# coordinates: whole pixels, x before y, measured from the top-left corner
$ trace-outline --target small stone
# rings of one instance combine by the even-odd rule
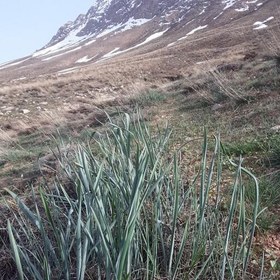
[[[0,159],[0,167],[5,165],[7,162],[6,160],[2,159]]]
[[[9,112],[15,109],[15,107],[11,106],[12,107],[7,107],[2,110],[8,112],[9,110]]]
[[[214,104],[211,109],[214,111],[218,110],[223,108],[224,106],[220,104]]]
[[[31,111],[27,109],[23,109],[22,112],[23,114],[27,114]]]
[[[272,126],[271,130],[278,131],[280,131],[280,125],[277,125],[273,127]]]

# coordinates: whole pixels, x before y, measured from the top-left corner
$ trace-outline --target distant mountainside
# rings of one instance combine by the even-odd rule
[[[236,31],[244,35],[243,40],[249,40],[248,36],[254,32],[261,32],[271,25],[277,24],[277,12],[278,0],[164,0],[95,0],[86,14],[79,15],[75,21],[70,21],[58,29],[58,31],[45,46],[28,57],[8,63],[0,65],[0,76],[15,75],[15,69],[21,69],[20,76],[26,76],[50,73],[66,74],[87,65],[98,63],[103,63],[114,58],[136,54],[148,54],[156,50],[164,50],[169,52],[195,39],[200,38],[195,49],[206,48],[205,42],[211,40],[206,45],[214,47],[219,43],[214,37],[222,33],[219,37],[221,47],[227,44],[231,45],[231,37],[237,36]],[[200,39],[204,37],[206,41],[202,43]]]
[[[73,22],[69,22],[60,28],[57,33],[45,47],[49,47],[69,38],[69,37],[74,35],[82,40],[90,38],[99,38],[113,32],[122,32],[137,26],[142,25],[156,18],[159,26],[168,25],[180,22],[187,14],[190,9],[195,7],[201,1],[187,0],[176,0],[158,1],[154,0],[150,1],[144,0],[122,1],[115,0],[107,1],[98,0],[89,10],[85,15],[79,15],[77,19]]]
[[[220,18],[224,21],[228,20],[230,15],[236,18],[247,14],[258,9],[263,5],[263,1],[255,0],[248,1],[240,0],[168,0],[164,1],[158,0],[133,0],[129,1],[109,0],[96,0],[93,6],[89,9],[87,13],[79,15],[74,22],[71,21],[60,27],[57,33],[44,48],[43,54],[66,47],[68,47],[85,42],[91,39],[107,38],[143,25],[150,29],[150,33],[161,30],[174,29],[175,26],[180,27],[184,26],[188,30],[187,25],[193,26],[197,26],[193,32],[206,28],[207,25],[218,25],[216,21]]]

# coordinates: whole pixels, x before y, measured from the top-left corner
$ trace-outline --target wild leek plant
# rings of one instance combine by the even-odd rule
[[[171,155],[167,148],[170,131],[166,129],[154,136],[146,124],[138,120],[133,122],[126,113],[119,125],[109,119],[109,130],[95,139],[99,147],[98,155],[93,154],[90,145],[80,144],[75,150],[75,154],[60,160],[69,180],[58,181],[52,191],[41,188],[39,193],[33,193],[33,203],[28,205],[12,192],[7,190],[16,201],[20,210],[20,215],[16,212],[13,222],[9,221],[7,229],[9,234],[11,247],[18,272],[18,279],[164,279],[244,279],[247,273],[258,212],[258,184],[256,178],[239,163],[232,163],[236,169],[230,184],[223,185],[222,165],[225,160],[220,149],[220,140],[216,137],[213,151],[208,151],[208,141],[205,132],[200,170],[191,183],[187,184],[180,173],[179,151]],[[246,205],[244,197],[245,187],[243,180],[244,175],[255,183],[255,200],[253,205]],[[224,202],[225,187],[232,194],[228,205]]]

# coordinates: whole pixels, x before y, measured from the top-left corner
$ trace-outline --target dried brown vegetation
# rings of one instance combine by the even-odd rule
[[[117,118],[117,111],[134,112],[135,105],[139,105],[143,110],[144,120],[149,122],[153,127],[163,126],[167,120],[174,131],[170,149],[181,149],[181,160],[183,171],[190,179],[194,177],[199,168],[201,154],[200,145],[203,125],[208,127],[209,133],[220,133],[225,145],[225,150],[228,155],[234,158],[241,154],[245,157],[244,163],[260,177],[279,172],[278,168],[267,165],[272,139],[279,137],[279,130],[270,128],[280,126],[280,98],[279,93],[280,79],[277,73],[278,62],[258,40],[249,35],[247,44],[236,32],[230,39],[221,29],[219,32],[208,31],[203,38],[196,37],[191,41],[148,54],[123,57],[95,66],[90,66],[76,72],[63,75],[49,74],[42,77],[31,77],[24,80],[7,80],[0,89],[0,194],[4,197],[3,187],[8,187],[21,195],[30,194],[30,183],[37,187],[46,181],[51,181],[59,170],[51,150],[60,147],[55,136],[58,132],[65,143],[69,143],[90,138],[93,133],[102,131],[102,123],[106,122],[107,116],[105,112]],[[270,262],[277,263],[273,268],[275,277],[279,276],[279,244],[273,240],[279,230],[279,211],[274,205],[269,207],[269,213],[277,220],[267,224],[268,218],[259,219],[257,242],[261,252],[264,246],[266,254],[267,270],[271,269]],[[10,217],[6,207],[0,203],[0,271],[5,279],[13,279],[15,268],[7,247],[6,217]],[[229,182],[226,178],[222,183],[225,190]],[[199,41],[201,49],[193,51]],[[226,165],[226,169],[229,175],[232,171]],[[279,34],[273,29],[276,39]],[[41,168],[47,164],[50,168]],[[259,251],[255,257],[260,257]],[[209,45],[214,45],[210,50]]]

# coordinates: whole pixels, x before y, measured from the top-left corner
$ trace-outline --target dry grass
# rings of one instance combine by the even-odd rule
[[[258,32],[261,40],[255,38],[251,22],[246,24],[242,30],[234,29],[234,22],[226,28],[233,33],[227,34],[221,29],[205,33],[204,37],[196,37],[169,48],[163,48],[147,54],[139,54],[124,56],[102,64],[91,65],[79,71],[65,75],[50,74],[40,77],[32,76],[24,80],[13,80],[13,73],[9,74],[10,81],[6,80],[0,88],[0,114],[0,153],[0,159],[8,156],[8,163],[0,168],[0,186],[12,186],[24,192],[30,181],[22,179],[22,174],[32,175],[28,169],[41,156],[45,156],[49,151],[44,142],[50,135],[55,134],[57,129],[71,137],[80,138],[84,132],[89,134],[97,130],[100,123],[105,120],[104,109],[112,113],[120,109],[129,111],[133,100],[153,89],[167,91],[166,98],[157,103],[153,101],[153,107],[145,104],[144,109],[145,119],[155,126],[163,126],[167,119],[174,131],[171,144],[173,149],[182,149],[183,172],[191,176],[195,175],[199,168],[200,150],[198,138],[202,136],[202,126],[206,125],[211,133],[221,132],[223,141],[246,146],[248,139],[265,137],[273,132],[269,128],[280,124],[279,106],[280,102],[276,76],[272,77],[275,61],[270,60],[264,61],[262,55],[278,56],[280,33],[279,27],[271,29],[272,34],[262,31]],[[258,174],[262,175],[269,171],[262,163],[262,153],[254,151],[245,158],[245,163]],[[238,63],[244,65],[241,70],[227,72],[217,72],[217,66]],[[15,270],[8,256],[2,255],[0,270]],[[8,115],[1,106],[14,107]],[[5,211],[0,207],[1,221],[5,220]],[[245,61],[245,56],[253,52],[255,56]],[[23,147],[28,153],[22,153],[20,147],[24,143],[29,145]],[[38,146],[38,150],[30,152],[30,147]],[[21,109],[28,109],[31,113],[23,114]],[[276,80],[274,89],[271,85],[272,78]],[[265,239],[262,244],[270,249]],[[215,103],[223,106],[213,109]],[[226,187],[228,183],[226,179],[222,184]],[[245,96],[246,102],[240,102]],[[11,155],[11,151],[18,152]],[[178,77],[182,78],[174,81]]]
[[[198,141],[194,140],[201,136],[201,126],[206,125],[213,134],[219,127],[223,140],[228,141],[246,141],[239,136],[247,137],[267,133],[271,125],[277,125],[280,120],[278,107],[280,99],[275,93],[275,89],[267,88],[267,93],[259,94],[257,88],[253,88],[249,93],[256,98],[248,103],[239,103],[230,95],[241,86],[242,92],[246,85],[247,78],[255,77],[260,78],[264,70],[272,76],[274,72],[268,70],[273,68],[273,61],[262,61],[258,57],[251,61],[243,61],[241,56],[236,56],[233,62],[244,63],[244,68],[235,71],[225,72],[217,72],[213,70],[221,63],[228,63],[225,59],[207,60],[207,67],[201,64],[196,65],[197,72],[191,76],[186,75],[179,80],[171,81],[164,77],[166,73],[158,73],[153,83],[140,79],[131,84],[130,77],[123,88],[118,74],[112,82],[105,80],[113,75],[104,78],[104,88],[98,88],[99,81],[93,82],[94,78],[81,75],[82,80],[78,81],[78,76],[60,77],[54,80],[56,89],[61,89],[59,93],[50,92],[48,99],[50,108],[46,111],[21,115],[20,121],[14,118],[6,119],[2,129],[7,135],[3,134],[3,139],[9,146],[11,138],[19,137],[19,139],[35,144],[42,145],[38,138],[32,138],[37,131],[46,131],[46,134],[52,134],[57,128],[74,137],[80,137],[84,130],[97,130],[101,122],[105,120],[103,109],[111,111],[124,110],[129,110],[130,100],[147,94],[147,88],[152,87],[156,90],[164,89],[167,93],[160,102],[154,102],[152,106],[145,104],[144,113],[154,126],[162,125],[168,120],[174,131],[171,145],[173,149],[182,149],[182,162],[184,166],[183,173],[194,175],[199,168],[200,149]],[[225,99],[217,102],[222,103],[226,106],[214,111],[211,106],[218,101],[212,96],[217,87],[224,90]],[[260,173],[264,171],[263,167],[258,165],[258,159],[255,154],[245,159],[247,164]],[[0,178],[11,174],[11,161],[4,169],[0,170]],[[72,85],[81,86],[79,95],[72,95],[72,91],[65,90]],[[31,159],[25,159],[26,155],[18,154],[18,160],[25,164]],[[19,165],[20,171],[12,175],[15,177],[24,173]],[[61,97],[54,105],[52,100],[56,96]],[[263,81],[265,87],[269,86],[268,81]],[[260,117],[269,118],[267,123]],[[12,147],[5,147],[7,153]],[[226,180],[222,183],[226,186],[228,182]],[[34,101],[34,97],[30,96],[30,100]],[[91,84],[96,82],[96,88]],[[49,90],[54,91],[52,85]],[[31,135],[27,134],[31,129]],[[22,180],[18,176],[16,180]],[[48,84],[45,84],[47,90]],[[265,126],[266,130],[261,127]],[[32,131],[35,126],[36,130]]]

